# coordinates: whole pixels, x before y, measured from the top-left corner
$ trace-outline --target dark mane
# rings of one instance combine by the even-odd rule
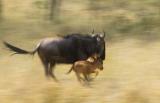
[[[61,36],[66,39],[72,37],[78,37],[87,38],[91,38],[91,36],[87,34],[84,34],[75,33],[71,34],[68,34],[64,36]]]

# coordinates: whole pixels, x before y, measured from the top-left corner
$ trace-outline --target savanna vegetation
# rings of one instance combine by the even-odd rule
[[[31,102],[38,103],[113,103],[160,103],[160,68],[159,64],[160,52],[160,41],[159,43],[160,35],[160,0],[24,0],[0,0],[0,52],[0,103],[27,103]],[[91,83],[91,87],[82,86],[77,81],[74,72],[69,75],[64,74],[69,70],[72,65],[56,65],[55,73],[61,83],[56,83],[52,80],[45,79],[43,68],[39,59],[36,54],[34,57],[25,55],[18,55],[10,56],[11,52],[4,47],[2,43],[3,40],[7,41],[17,46],[30,50],[32,50],[41,39],[45,37],[53,37],[56,35],[66,35],[66,34],[78,32],[86,34],[91,32],[93,28],[98,32],[106,31],[107,35],[106,40],[106,59],[104,62],[104,70],[100,72],[97,78]]]

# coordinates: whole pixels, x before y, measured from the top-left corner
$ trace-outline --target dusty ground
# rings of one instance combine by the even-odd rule
[[[10,56],[10,52],[8,51],[1,45],[0,64],[0,70],[1,68],[0,77],[0,103],[27,103],[31,102],[38,103],[96,103],[149,103],[160,103],[160,72],[159,65],[160,59],[159,50],[160,42],[147,43],[132,39],[128,39],[126,40],[122,40],[118,42],[114,43],[108,43],[107,46],[107,52],[106,50],[107,57],[104,64],[104,69],[95,80],[91,83],[91,87],[81,86],[77,81],[74,73],[67,75],[65,74],[69,69],[71,65],[60,65],[56,66],[55,73],[61,83],[56,83],[52,80],[45,78],[43,69],[39,59],[37,55],[33,56],[21,55]]]

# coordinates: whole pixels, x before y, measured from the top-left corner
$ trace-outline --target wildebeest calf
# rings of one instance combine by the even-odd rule
[[[92,73],[96,73],[96,77],[98,75],[98,71],[96,69],[104,70],[103,69],[103,63],[101,59],[98,55],[94,54],[96,55],[94,55],[90,57],[86,60],[77,61],[73,64],[71,68],[68,72],[69,74],[73,69],[77,77],[78,81],[82,82],[81,81],[81,80],[85,81],[89,81],[89,75]],[[82,74],[83,74],[84,78],[84,79],[79,75]]]

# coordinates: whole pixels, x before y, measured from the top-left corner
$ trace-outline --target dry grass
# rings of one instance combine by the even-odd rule
[[[10,57],[8,51],[0,49],[2,52],[0,65],[1,69],[0,76],[0,103],[26,103],[30,102],[39,103],[96,103],[104,103],[108,102],[115,103],[160,103],[160,83],[159,78],[160,80],[159,59],[158,61],[159,55],[159,48],[160,42],[156,42],[145,45],[140,41],[131,39],[129,40],[122,40],[121,42],[113,43],[108,43],[107,50],[107,58],[104,64],[104,71],[100,73],[100,75],[91,83],[91,87],[83,86],[79,84],[76,78],[74,73],[67,75],[65,74],[71,66],[69,65],[58,65],[55,71],[57,76],[61,83],[56,83],[52,80],[45,78],[43,69],[37,56],[33,58],[29,56],[16,56]]]
[[[102,31],[103,28],[107,33],[107,41],[106,60],[104,64],[104,71],[100,73],[98,77],[92,82],[91,87],[81,86],[77,81],[74,73],[68,75],[64,74],[70,69],[70,65],[58,65],[55,70],[57,76],[61,83],[56,83],[52,80],[45,79],[43,68],[36,54],[35,56],[20,55],[10,56],[10,53],[0,42],[0,103],[78,103],[160,103],[160,65],[159,67],[160,49],[159,35],[160,29],[160,11],[159,0],[83,0],[63,0],[60,15],[57,21],[55,20],[51,21],[47,20],[48,10],[44,7],[47,0],[2,0],[3,6],[3,10],[2,14],[3,18],[0,22],[0,41],[5,40],[18,46],[26,48],[28,50],[32,50],[41,38],[46,37],[53,36],[56,34],[64,34],[76,32],[89,33],[94,27],[96,31]],[[111,39],[117,41],[115,42],[111,41]]]

